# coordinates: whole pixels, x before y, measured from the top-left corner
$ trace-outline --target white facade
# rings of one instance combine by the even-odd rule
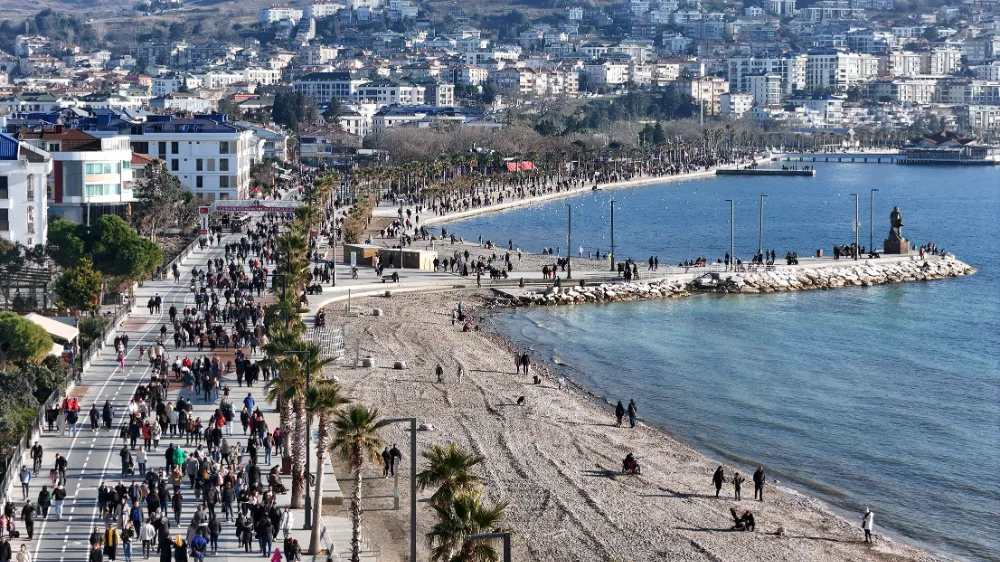
[[[303,17],[318,19],[329,17],[334,15],[346,6],[341,4],[330,2],[318,2],[306,6],[303,11]]]
[[[741,93],[725,93],[720,96],[720,104],[721,114],[726,115],[731,115],[738,118],[751,109],[754,104],[754,99],[751,94]]]
[[[151,78],[151,92],[152,96],[157,97],[168,95],[180,91],[185,88],[191,90],[202,86],[201,80],[194,76],[187,74],[170,73],[170,74],[158,76]]]
[[[629,81],[628,65],[621,63],[614,63],[606,60],[605,62],[596,64],[588,64],[584,65],[582,72],[588,76],[592,83],[601,86],[611,86],[622,85]]]
[[[757,75],[774,74],[780,77],[783,92],[787,95],[806,88],[806,70],[807,56],[803,54],[768,57],[766,56],[736,57],[728,59],[728,73],[730,84],[730,90],[744,92],[751,91],[748,77]]]
[[[747,76],[746,81],[747,87],[746,91],[752,96],[753,100],[756,105],[775,105],[780,104],[782,97],[782,81],[780,76],[776,74],[764,74],[760,75]]]
[[[258,23],[272,23],[284,20],[290,20],[299,21],[303,16],[303,10],[298,9],[288,6],[272,6],[268,8],[263,8],[258,11]]]
[[[826,89],[837,91],[845,91],[850,87],[868,82],[878,76],[879,63],[878,58],[870,54],[853,53],[838,51],[817,51],[808,53],[806,65],[806,89],[813,91]]]
[[[47,235],[47,204],[46,193],[47,177],[53,169],[51,156],[46,152],[19,142],[15,139],[6,135],[0,134],[0,237],[29,247],[45,243]]]

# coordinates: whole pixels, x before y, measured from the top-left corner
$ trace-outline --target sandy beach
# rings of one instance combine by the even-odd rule
[[[718,500],[710,480],[718,462],[673,439],[666,432],[642,424],[634,429],[616,427],[612,406],[571,385],[559,391],[554,374],[533,365],[534,373],[543,373],[542,385],[533,385],[530,377],[515,375],[514,348],[507,339],[488,330],[466,333],[451,324],[451,312],[460,299],[479,321],[483,298],[469,292],[431,292],[355,300],[358,317],[344,317],[332,310],[330,321],[346,326],[348,354],[372,355],[375,368],[332,368],[352,397],[378,407],[386,418],[414,416],[434,429],[418,432],[419,446],[452,442],[487,457],[480,471],[488,500],[509,502],[507,525],[514,530],[515,560],[706,560],[719,561],[788,560],[934,560],[940,558],[880,535],[877,515],[875,544],[865,545],[859,521],[842,519],[811,498],[768,483],[765,503],[753,501],[752,467],[723,463],[728,483],[737,468],[747,477],[741,502],[733,501],[733,485],[726,483]],[[387,562],[406,560],[409,551],[407,459],[400,482],[401,510],[392,510],[393,479],[383,479],[379,466],[368,466],[365,475],[365,526]],[[431,510],[423,502],[418,505],[418,558],[426,560],[429,552],[424,536],[434,522]],[[730,507],[755,513],[756,533],[731,531]],[[620,475],[621,459],[631,451],[642,464],[642,475]],[[409,437],[401,424],[387,431],[386,439],[407,453]],[[346,496],[351,485],[346,468],[339,460],[334,463]],[[438,362],[445,368],[445,382],[436,383],[433,371]],[[634,397],[642,417],[643,396],[620,396],[623,403]],[[407,362],[407,370],[393,370],[392,363],[401,360]],[[460,384],[455,376],[460,363],[467,373]],[[381,308],[383,316],[370,316],[372,308]],[[420,501],[430,495],[431,490],[417,495]],[[524,406],[514,403],[524,395]]]

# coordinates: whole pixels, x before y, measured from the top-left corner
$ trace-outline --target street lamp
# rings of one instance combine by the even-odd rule
[[[730,263],[733,269],[731,270],[735,271],[735,263],[736,261],[734,240],[735,236],[734,205],[734,200],[730,199],[724,200],[730,203],[731,211],[731,221],[730,219],[731,231],[730,258]]]
[[[572,216],[571,211],[572,209],[571,204],[567,204],[568,217],[567,236],[567,257],[566,270],[567,274],[566,278],[567,280],[571,279],[571,232]]]
[[[610,269],[612,272],[615,271],[615,261],[614,254],[615,256],[614,248],[615,250],[614,239],[614,206],[616,201],[613,198],[610,202],[611,215],[611,238]]]
[[[858,194],[856,193],[849,194],[855,198],[855,202],[856,210],[855,217],[853,225],[853,229],[855,233],[856,237],[856,241],[854,251],[854,259],[857,260],[859,259],[859,233],[860,229],[859,218],[859,211]]]
[[[869,253],[874,251],[873,235],[874,213],[874,194],[880,189],[872,188],[870,195],[870,236]]]
[[[312,530],[312,504],[309,478],[311,466],[310,458],[311,416],[308,416],[306,429],[307,433],[305,441],[305,476],[304,480],[305,492],[305,509],[303,530]],[[284,351],[283,354],[288,355],[305,355],[305,394],[308,395],[310,388],[310,382],[311,352],[308,350],[298,350],[296,351]],[[284,430],[282,433],[284,440]],[[322,466],[318,468],[322,471]]]
[[[759,245],[758,254],[762,256],[763,250],[763,235],[764,213],[764,198],[768,196],[765,194],[761,194],[760,199],[760,222]]]
[[[417,515],[416,484],[417,431],[417,418],[412,417],[410,418],[397,418],[386,420],[390,423],[409,423],[411,436],[410,465],[410,555],[410,562],[417,562],[416,516]]]

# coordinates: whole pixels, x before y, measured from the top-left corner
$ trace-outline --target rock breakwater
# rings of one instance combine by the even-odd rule
[[[503,306],[552,306],[587,303],[687,297],[694,293],[765,293],[819,289],[831,289],[852,286],[868,286],[941,279],[973,274],[977,269],[948,255],[924,260],[915,258],[908,260],[885,260],[845,261],[834,264],[791,266],[780,266],[770,271],[746,272],[709,272],[693,278],[689,275],[644,282],[618,283],[607,283],[596,285],[549,287],[537,290],[523,290],[519,292],[501,292],[493,303]]]

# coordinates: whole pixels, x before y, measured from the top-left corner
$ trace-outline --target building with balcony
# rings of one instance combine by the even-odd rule
[[[0,238],[28,246],[44,244],[47,236],[47,209],[46,190],[47,178],[53,168],[51,156],[46,152],[8,135],[0,133]]]

